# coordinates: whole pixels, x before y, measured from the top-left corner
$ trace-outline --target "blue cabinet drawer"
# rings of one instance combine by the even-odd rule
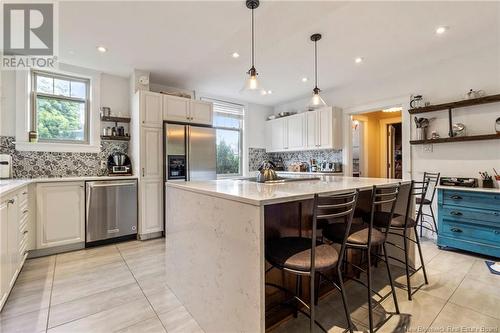
[[[489,209],[493,210],[500,211],[500,194],[496,194],[475,192],[462,191],[448,190],[443,190],[442,195],[442,205],[451,205],[465,207],[484,209]]]
[[[491,244],[495,246],[500,246],[500,227],[487,226],[470,223],[462,223],[454,221],[443,219],[440,224],[439,233],[443,236],[447,237],[451,237],[455,239],[474,241],[487,244]]]
[[[452,220],[463,223],[467,222],[497,226],[500,228],[500,211],[481,209],[470,208],[459,206],[449,206],[445,205],[439,212],[445,220]]]

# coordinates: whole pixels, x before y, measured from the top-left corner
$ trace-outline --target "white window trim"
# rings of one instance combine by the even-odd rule
[[[31,143],[28,139],[28,134],[31,129],[31,100],[30,96],[31,90],[31,71],[27,70],[21,70],[16,73],[16,149],[20,151],[66,152],[78,152],[83,153],[100,151],[100,118],[99,114],[100,98],[100,72],[69,65],[59,64],[59,69],[49,71],[58,74],[74,76],[90,79],[90,87],[88,127],[88,143],[69,143],[43,142]]]

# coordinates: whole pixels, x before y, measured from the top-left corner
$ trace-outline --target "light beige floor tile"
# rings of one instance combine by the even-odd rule
[[[164,237],[159,239],[156,239],[144,241],[135,241],[117,244],[117,247],[124,258],[127,259],[137,258],[142,256],[148,253],[160,254],[165,252],[166,245]]]
[[[148,291],[147,293],[145,292],[147,298],[153,307],[154,310],[158,313],[162,313],[167,312],[176,308],[182,305],[173,292],[167,287],[163,287],[161,288],[153,289]]]
[[[429,326],[443,308],[446,303],[446,300],[421,292],[417,292],[413,297],[412,301],[407,300],[407,292],[397,287],[396,292],[399,307],[401,315],[407,314],[411,315],[410,322],[410,328],[414,329],[419,328],[425,328]],[[395,312],[394,302],[391,297],[382,302],[382,306],[389,312]],[[405,318],[399,318],[403,320]]]
[[[54,305],[66,302],[83,297],[136,282],[124,263],[111,263],[113,264],[104,265],[97,267],[96,270],[83,272],[78,274],[74,274],[60,278],[56,275],[54,280],[51,303]]]
[[[147,274],[141,275],[138,277],[136,277],[137,281],[138,282],[140,286],[146,294],[149,294],[151,290],[154,290],[158,288],[162,288],[168,286],[167,284],[166,277],[166,273],[161,271],[160,272],[156,272],[151,274]]]
[[[164,313],[158,315],[160,319],[166,328],[168,333],[194,333],[203,332],[203,331],[189,313],[183,306],[177,308],[168,312]]]
[[[31,293],[21,297],[17,297],[16,293],[12,293],[9,297],[2,311],[2,317],[10,317],[14,315],[18,315],[22,314],[41,310],[49,307],[51,292],[50,288],[37,293]]]
[[[426,266],[427,268],[436,270],[441,271],[446,273],[450,272],[459,273],[466,273],[470,270],[476,259],[472,256],[452,251],[442,251],[432,259]]]
[[[30,333],[45,332],[47,321],[48,312],[48,308],[40,311],[36,311],[16,316],[5,318],[2,316],[0,316],[0,332],[5,333]]]
[[[156,317],[155,318],[149,319],[138,323],[128,327],[115,332],[116,333],[165,333],[167,332],[163,326],[160,320]]]
[[[489,283],[486,283],[466,277],[462,282],[449,301],[454,304],[459,305],[496,318],[500,320],[500,294],[498,285],[493,285]]]
[[[127,285],[91,295],[63,303],[51,306],[51,310],[49,316],[49,328],[56,326],[75,320],[124,304],[140,299],[145,299],[144,295],[139,287],[135,282]]]
[[[31,259],[26,260],[17,280],[18,281],[31,281],[36,280],[51,279],[53,278],[55,261],[55,256],[46,257]]]
[[[450,327],[456,328],[455,332],[465,332],[465,329],[474,329],[466,331],[471,333],[475,329],[475,332],[497,332],[500,328],[500,320],[491,317],[474,311],[464,307],[450,303],[448,303],[434,321],[431,326],[434,332],[442,331],[442,332]],[[498,311],[498,304],[497,309]]]
[[[310,323],[309,318],[304,315],[299,313],[298,318],[293,318],[284,322],[278,326],[272,329],[269,333],[300,333],[309,332]],[[321,318],[317,321],[330,333],[340,333],[344,331],[346,327],[344,323],[342,322],[339,324],[335,322],[325,323],[325,319]],[[354,321],[353,326],[354,332],[364,332],[368,329],[366,327]],[[323,332],[319,327],[315,326],[314,332]]]
[[[116,331],[130,326],[156,316],[146,299],[142,299],[124,304],[68,323],[49,329],[48,332],[53,333],[75,333],[79,332],[86,333],[90,332],[95,333],[107,333]]]
[[[95,268],[101,265],[104,265],[116,262],[120,262],[124,261],[115,245],[111,246],[92,248],[79,251],[71,252],[58,255],[57,256],[56,274],[61,275],[62,273],[67,274],[88,268]]]
[[[490,284],[495,285],[500,289],[500,275],[496,275],[491,273],[489,269],[485,263],[485,260],[481,259],[477,259],[474,263],[469,271],[466,276],[471,279],[477,280],[482,282]]]
[[[155,273],[161,273],[165,274],[166,270],[165,255],[158,255],[149,257],[130,260],[126,260],[126,262],[132,272],[136,278],[140,278],[147,275]]]

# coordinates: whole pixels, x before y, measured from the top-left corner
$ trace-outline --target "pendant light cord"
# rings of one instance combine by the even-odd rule
[[[252,19],[251,26],[251,31],[252,39],[251,46],[252,52],[251,56],[252,60],[252,68],[254,68],[254,8],[252,8],[251,13],[251,21]]]
[[[318,78],[317,63],[317,41],[314,41],[315,45],[314,49],[315,65],[315,89],[317,89],[318,82]]]

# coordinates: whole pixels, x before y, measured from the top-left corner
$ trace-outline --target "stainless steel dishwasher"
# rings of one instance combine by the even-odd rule
[[[94,245],[100,243],[105,243],[123,239],[132,238],[137,234],[137,181],[133,179],[129,180],[93,181],[86,182],[86,245]]]

